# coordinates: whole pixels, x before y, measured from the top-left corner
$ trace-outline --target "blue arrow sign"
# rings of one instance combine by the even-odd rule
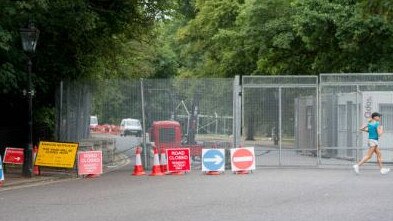
[[[224,171],[225,158],[223,149],[205,149],[204,148],[202,157],[203,165],[203,171]]]
[[[3,169],[2,158],[0,154],[0,181],[3,181],[4,179],[4,174]]]

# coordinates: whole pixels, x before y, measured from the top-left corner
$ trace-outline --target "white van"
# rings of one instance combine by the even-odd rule
[[[93,131],[97,128],[98,124],[98,120],[97,116],[90,116],[90,130]]]
[[[120,134],[121,136],[134,135],[138,137],[141,137],[142,135],[142,129],[141,122],[137,119],[128,118],[122,120],[120,126]]]

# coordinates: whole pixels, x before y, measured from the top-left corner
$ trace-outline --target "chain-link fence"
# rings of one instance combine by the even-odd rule
[[[256,157],[256,164],[262,166],[299,165],[317,165],[317,124],[318,104],[317,100],[318,94],[318,78],[315,76],[244,76],[243,81],[243,144],[246,146],[254,146]]]
[[[360,160],[367,150],[367,142],[368,134],[362,133],[359,129],[370,117],[372,112],[379,112],[383,114],[382,123],[384,130],[384,134],[381,139],[379,144],[385,162],[393,162],[393,156],[392,148],[393,140],[393,74],[379,74],[372,73],[368,74],[320,74],[320,112],[321,116],[320,120],[321,142],[321,164],[337,164],[341,165],[350,164]],[[370,162],[376,162],[375,157]]]
[[[190,147],[193,158],[192,167],[200,170],[201,163],[200,154],[202,148],[229,148],[243,146],[255,148],[257,166],[305,166],[328,165],[349,165],[360,159],[367,147],[367,136],[358,130],[372,112],[377,111],[383,114],[382,122],[385,132],[381,144],[385,161],[393,162],[393,154],[390,146],[393,137],[393,74],[321,74],[319,78],[315,76],[249,76],[221,79],[153,79],[131,80],[113,80],[89,82],[65,82],[60,85],[57,95],[57,127],[56,134],[59,141],[81,142],[82,149],[90,148],[103,150],[106,165],[114,165],[134,158],[134,148],[139,145],[145,148],[141,159],[147,168],[151,168],[152,146],[160,148],[179,147]]]
[[[146,166],[150,167],[152,155],[152,145],[160,149],[172,147],[187,147],[191,149],[193,168],[200,168],[200,154],[202,148],[232,148],[233,112],[233,79],[144,79],[142,80],[116,80],[78,83],[72,82],[65,82],[60,85],[58,96],[58,139],[62,141],[79,141],[85,146],[90,146],[103,150],[105,163],[112,164],[125,160],[124,156],[131,158],[137,145],[145,147],[142,158]]]

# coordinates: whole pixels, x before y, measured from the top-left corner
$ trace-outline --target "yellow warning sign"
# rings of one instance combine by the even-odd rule
[[[38,151],[35,163],[35,165],[40,166],[52,167],[67,168],[74,168],[75,159],[78,147],[78,143],[65,143],[40,141]]]

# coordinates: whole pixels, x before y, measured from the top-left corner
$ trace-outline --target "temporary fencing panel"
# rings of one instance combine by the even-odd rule
[[[257,166],[313,165],[317,165],[317,144],[318,140],[317,133],[317,124],[316,117],[318,113],[318,80],[317,76],[243,76],[243,145],[254,147],[257,161]]]
[[[353,164],[361,159],[367,149],[367,143],[368,133],[362,133],[359,129],[362,124],[366,124],[372,112],[378,112],[382,113],[382,124],[385,132],[380,141],[379,145],[382,150],[382,154],[384,161],[393,162],[393,156],[392,147],[393,137],[393,74],[386,74],[368,73],[358,74],[320,74],[320,96],[321,116],[320,120],[321,140],[321,164],[328,165],[346,165]],[[374,157],[371,162],[376,161]]]
[[[152,159],[152,145],[158,147],[175,148],[185,146],[190,148],[193,155],[193,168],[200,168],[200,154],[202,148],[231,148],[233,141],[233,79],[143,79],[139,80],[112,80],[88,82],[67,82],[61,83],[57,97],[57,140],[64,141],[82,142],[84,146],[90,146],[96,150],[103,150],[104,163],[111,164],[118,163],[126,158],[133,158],[134,148],[138,146],[145,147],[141,157],[147,167]],[[154,140],[152,128],[154,122],[161,122],[162,127],[157,130],[158,140]],[[90,116],[96,116],[99,125],[89,126]],[[173,126],[175,121],[179,129],[168,128],[168,122]],[[128,121],[122,119],[133,119]]]
[[[384,161],[393,162],[393,152],[391,146],[393,142],[393,74],[321,74],[318,81],[318,76],[249,76],[221,79],[152,79],[130,80],[111,80],[88,82],[61,82],[57,95],[56,134],[58,141],[81,142],[80,148],[86,150],[102,150],[104,165],[115,165],[134,157],[135,147],[143,146],[142,159],[145,169],[149,169],[153,158],[152,145],[158,148],[181,147],[191,148],[192,169],[201,169],[200,155],[202,148],[210,148],[255,147],[256,166],[305,166],[328,165],[349,165],[360,159],[367,147],[367,135],[358,130],[361,124],[365,122],[372,112],[377,111],[383,113],[382,122],[386,134],[381,139]],[[121,125],[122,120],[130,118],[136,120],[135,126]],[[89,125],[90,116],[97,116],[98,126]]]

